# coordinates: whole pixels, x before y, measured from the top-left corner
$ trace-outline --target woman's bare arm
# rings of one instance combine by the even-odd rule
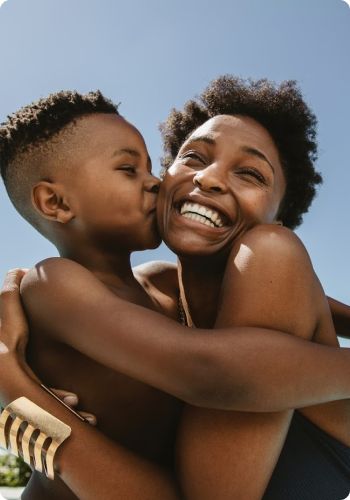
[[[295,236],[284,229],[259,227],[244,236],[232,255],[227,267],[223,287],[220,311],[216,322],[222,327],[246,325],[287,330],[293,335],[311,339],[317,326],[321,308],[327,308],[322,291],[305,250]],[[196,500],[208,500],[212,498],[244,500],[261,500],[283,446],[293,412],[289,411],[267,414],[215,411],[189,407],[184,413],[179,433],[178,446],[180,480],[187,497]],[[283,393],[285,381],[275,373],[276,383]],[[274,372],[274,362],[265,369]],[[284,355],[284,359],[288,359],[288,350]]]
[[[193,405],[223,409],[234,409],[242,411],[276,411],[347,398],[350,394],[350,352],[346,349],[334,349],[310,343],[281,332],[277,333],[269,329],[247,327],[223,328],[212,334],[212,330],[191,330],[190,335],[187,328],[166,317],[116,297],[91,273],[77,263],[64,259],[49,259],[27,273],[23,281],[22,296],[32,326],[37,331],[49,332],[55,339],[68,344],[99,362],[131,377],[163,390]],[[276,375],[286,381],[283,393],[276,382]],[[273,374],[268,367],[274,364]]]

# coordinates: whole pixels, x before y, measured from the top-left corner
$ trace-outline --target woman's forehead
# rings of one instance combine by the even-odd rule
[[[251,117],[239,115],[217,115],[204,123],[191,134],[185,143],[186,144],[203,140],[205,142],[216,144],[218,142],[223,145],[243,144],[258,147],[264,149],[268,152],[273,155],[277,161],[279,153],[273,139],[267,129],[257,121]]]

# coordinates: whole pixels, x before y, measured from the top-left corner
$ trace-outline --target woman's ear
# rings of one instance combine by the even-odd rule
[[[64,188],[56,183],[47,181],[41,181],[35,185],[32,191],[32,201],[35,208],[43,218],[65,224],[75,217],[75,215],[72,211],[64,195]]]

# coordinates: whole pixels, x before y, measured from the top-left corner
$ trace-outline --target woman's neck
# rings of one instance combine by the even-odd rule
[[[215,323],[219,302],[221,286],[225,270],[226,262],[222,260],[214,262],[213,259],[183,258],[180,259],[182,279],[189,311],[195,326],[205,328],[212,328]]]

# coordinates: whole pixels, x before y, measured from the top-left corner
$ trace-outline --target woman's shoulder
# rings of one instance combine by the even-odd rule
[[[246,265],[254,262],[255,267],[261,265],[273,268],[280,268],[285,266],[298,265],[299,270],[303,268],[312,270],[312,264],[307,251],[301,240],[294,232],[287,228],[276,224],[261,224],[252,228],[245,233],[236,241],[231,253],[230,259],[233,259],[236,265]]]
[[[226,269],[222,292],[223,298],[223,308],[227,311],[226,316],[235,311],[235,315],[239,320],[241,325],[260,326],[267,328],[272,328],[306,338],[311,338],[319,321],[325,299],[323,292],[306,250],[299,238],[289,229],[275,225],[259,225],[246,232],[234,245]]]

